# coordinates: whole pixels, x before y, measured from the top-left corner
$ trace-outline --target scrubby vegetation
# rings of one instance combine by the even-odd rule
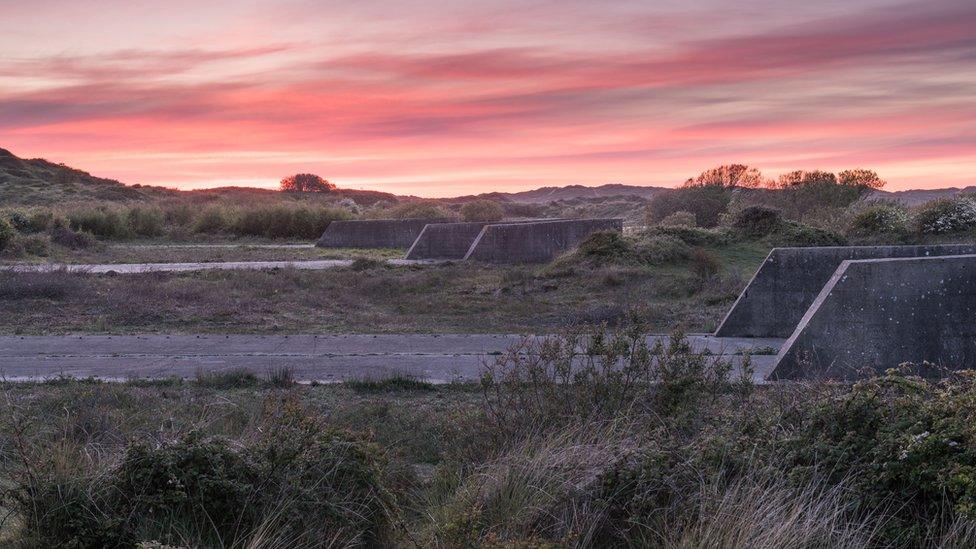
[[[680,334],[649,348],[638,324],[627,330],[582,329],[538,343],[518,346],[486,366],[479,385],[432,386],[416,382],[272,387],[259,383],[214,386],[191,380],[118,383],[58,380],[43,384],[7,384],[1,404],[3,503],[10,512],[0,530],[6,542],[47,546],[102,546],[323,547],[357,545],[475,547],[804,547],[971,546],[976,540],[972,470],[976,463],[976,385],[967,374],[938,383],[911,376],[911,366],[853,385],[752,385],[748,363],[738,369],[720,358],[691,350]]]

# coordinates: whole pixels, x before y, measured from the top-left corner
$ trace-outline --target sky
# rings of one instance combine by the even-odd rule
[[[796,169],[874,168],[888,183],[888,190],[976,185],[976,1],[970,0],[651,0],[334,1],[330,0],[0,0],[0,146],[22,157],[41,157],[126,182],[190,189],[230,185],[273,187],[291,173],[313,172],[341,186],[434,197],[574,184],[676,185],[710,167],[733,162],[753,165],[769,176]]]

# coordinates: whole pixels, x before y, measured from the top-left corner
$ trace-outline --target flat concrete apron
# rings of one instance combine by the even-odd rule
[[[255,261],[221,262],[163,263],[103,264],[61,264],[57,263],[37,264],[19,264],[0,266],[0,270],[19,272],[67,272],[101,274],[111,273],[122,274],[135,274],[153,272],[179,272],[213,270],[260,270],[279,269],[324,270],[351,266],[354,260],[304,260],[302,261]],[[392,266],[411,266],[444,263],[439,260],[418,260],[390,259],[385,262]]]
[[[381,379],[396,374],[403,374],[437,383],[456,381],[477,381],[486,365],[509,349],[525,341],[539,340],[541,336],[462,334],[423,335],[418,334],[352,335],[135,335],[113,336],[0,336],[0,375],[9,380],[41,379],[62,376],[80,378],[93,377],[112,380],[177,377],[192,378],[202,372],[215,372],[244,368],[260,376],[281,367],[290,369],[298,381],[336,382],[353,379]],[[694,334],[687,337],[695,350],[708,349],[712,355],[731,361],[738,369],[744,353],[751,351],[763,353],[751,356],[754,380],[760,383],[767,375],[783,339],[716,338],[710,335]],[[667,336],[649,336],[650,343]]]

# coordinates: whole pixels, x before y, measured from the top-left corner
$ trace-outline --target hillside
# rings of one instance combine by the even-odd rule
[[[66,201],[116,201],[139,200],[172,196],[176,191],[159,187],[129,186],[115,180],[96,177],[86,172],[42,159],[21,159],[4,149],[0,149],[0,204],[48,205]]]

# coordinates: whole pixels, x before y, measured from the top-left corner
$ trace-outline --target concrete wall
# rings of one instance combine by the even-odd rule
[[[559,219],[531,219],[527,220],[500,221],[496,222],[476,222],[442,223],[430,224],[425,227],[407,253],[406,259],[464,259],[472,244],[485,226],[497,224],[517,224],[561,220]]]
[[[781,350],[769,379],[851,379],[880,372],[904,362],[920,364],[925,361],[953,370],[976,368],[976,255],[844,261],[826,284]],[[935,374],[939,370],[932,368],[926,373]]]
[[[976,245],[939,245],[935,246],[882,246],[781,248],[773,249],[733,306],[714,334],[721,337],[789,337],[805,312],[842,261],[849,260],[976,254]]]
[[[388,220],[352,220],[332,221],[315,245],[321,247],[350,248],[409,248],[427,224],[449,221],[444,219],[416,219]]]
[[[622,231],[622,219],[582,219],[570,220],[545,221],[513,224],[493,224],[485,226],[472,244],[464,259],[500,263],[536,263],[549,261],[559,254],[576,246],[591,234],[601,231]]]

